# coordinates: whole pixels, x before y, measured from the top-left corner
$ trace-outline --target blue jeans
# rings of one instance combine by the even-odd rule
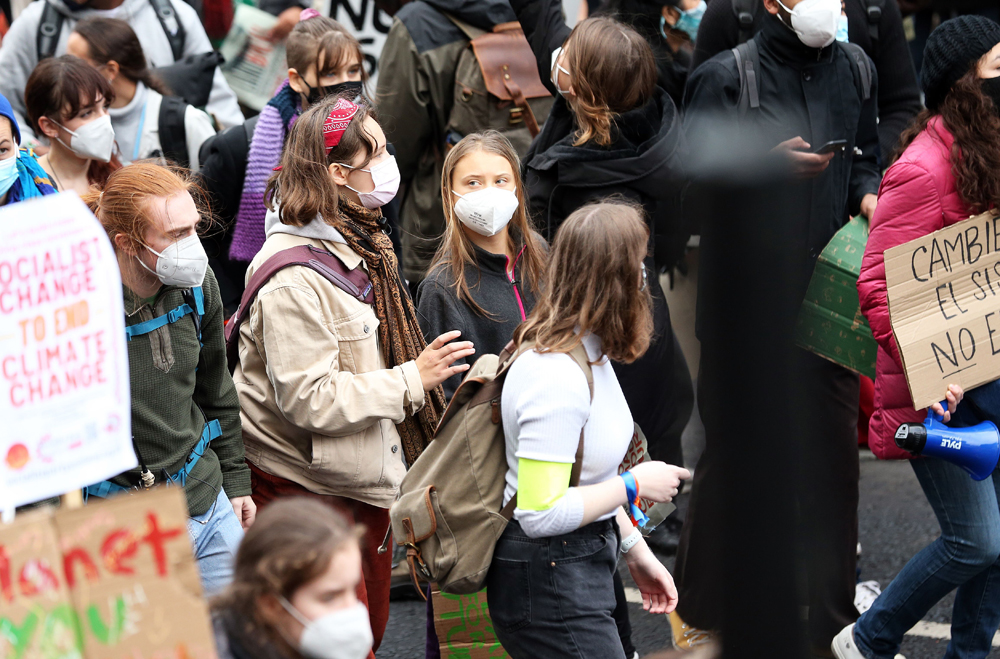
[[[224,490],[220,489],[217,499],[206,513],[188,519],[187,526],[206,597],[218,594],[232,581],[235,556],[244,534],[242,527]]]
[[[966,659],[986,657],[1000,620],[1000,475],[996,470],[991,477],[978,483],[959,467],[938,459],[924,458],[909,461],[941,526],[941,536],[914,556],[876,600],[873,606],[857,621],[854,631],[855,642],[862,653],[870,659],[885,657],[891,659],[898,652],[904,635],[942,598],[957,587],[952,619],[951,640],[944,655],[946,659]]]

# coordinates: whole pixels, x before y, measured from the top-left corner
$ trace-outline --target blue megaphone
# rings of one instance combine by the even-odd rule
[[[955,464],[969,473],[975,481],[980,481],[989,477],[997,466],[1000,455],[1000,433],[993,422],[985,421],[974,426],[957,428],[948,427],[943,422],[943,418],[928,408],[928,415],[923,423],[905,423],[899,426],[895,435],[895,442],[897,446],[911,453],[939,458]],[[941,406],[947,410],[947,401],[943,401]]]

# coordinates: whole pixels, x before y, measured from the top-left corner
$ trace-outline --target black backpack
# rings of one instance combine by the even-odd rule
[[[186,168],[190,167],[190,159],[186,142],[185,115],[188,104],[181,98],[174,96],[163,96],[161,102],[158,119],[159,133],[162,157]]]
[[[742,44],[750,40],[754,33],[754,25],[757,13],[761,5],[761,0],[731,0],[733,11],[738,21],[739,33],[738,44]],[[873,45],[873,52],[877,52],[879,32],[879,25],[885,0],[863,0],[866,6],[870,37]]]
[[[740,82],[740,93],[738,105],[739,115],[742,120],[749,112],[760,110],[760,60],[756,40],[751,39],[740,44],[730,51],[735,55]],[[863,101],[869,101],[871,93],[872,77],[871,62],[862,48],[856,44],[844,42],[834,42],[845,50],[858,72],[855,80],[859,95]]]
[[[202,109],[206,107],[211,92],[215,69],[224,61],[220,53],[214,51],[184,56],[186,33],[170,0],[149,0],[154,10],[169,43],[174,61],[173,65],[155,68],[155,72],[167,85],[174,94],[182,98],[189,104]],[[39,0],[45,4],[36,35],[36,48],[39,61],[53,56],[56,50],[65,16],[51,3],[46,0]]]

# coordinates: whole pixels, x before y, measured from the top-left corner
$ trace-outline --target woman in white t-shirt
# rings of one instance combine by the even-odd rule
[[[649,549],[623,507],[641,491],[642,498],[664,503],[676,496],[681,480],[691,476],[687,470],[660,462],[645,462],[619,476],[617,471],[633,435],[632,416],[609,359],[629,363],[639,358],[649,346],[652,330],[651,306],[643,263],[649,234],[638,208],[622,203],[605,202],[581,207],[567,218],[554,240],[543,294],[528,320],[517,329],[513,338],[518,347],[529,342],[535,346],[521,354],[509,369],[503,388],[502,411],[508,466],[505,504],[518,495],[513,517],[496,547],[487,583],[490,611],[499,640],[511,657],[565,657],[624,658],[624,653],[612,612],[615,606],[613,579],[620,551],[643,597],[644,608],[651,613],[667,613],[676,607],[677,595],[671,576]],[[582,343],[592,370],[593,398],[584,372],[574,354]],[[569,487],[582,429],[584,448],[578,487]]]
[[[114,89],[115,97],[109,110],[122,165],[141,159],[161,157],[197,172],[200,168],[199,151],[202,144],[216,133],[213,121],[209,115],[174,96],[162,81],[149,68],[139,40],[129,24],[120,19],[97,17],[77,22],[67,41],[67,53],[83,59],[101,72]]]

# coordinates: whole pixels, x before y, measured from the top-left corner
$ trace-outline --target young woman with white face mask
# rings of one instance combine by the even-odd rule
[[[472,354],[472,344],[455,340],[460,332],[447,332],[426,346],[398,267],[380,207],[394,196],[400,179],[394,158],[386,152],[386,137],[367,107],[337,96],[319,102],[303,113],[292,127],[277,170],[268,182],[265,195],[271,209],[265,220],[267,239],[247,270],[247,291],[258,288],[257,273],[269,270],[268,261],[290,249],[303,249],[337,264],[355,278],[362,273],[369,279],[351,294],[314,269],[299,266],[285,267],[264,280],[255,297],[241,302],[249,318],[231,331],[239,331],[239,361],[234,374],[242,410],[243,436],[251,469],[254,501],[262,508],[285,496],[312,495],[367,528],[362,555],[365,578],[357,593],[368,609],[376,650],[387,623],[392,552],[377,553],[389,530],[389,510],[405,471],[404,457],[411,465],[431,437],[445,405],[440,383],[469,366],[452,364]]]
[[[275,503],[262,513],[246,536],[236,557],[234,581],[228,591],[213,604],[213,619],[219,659],[364,659],[369,656],[374,639],[365,607],[355,595],[362,578],[362,561],[358,535],[343,515],[313,499],[302,497],[290,497]]]
[[[79,194],[84,195],[94,186],[103,187],[109,175],[121,166],[116,154],[115,136],[108,109],[114,98],[113,88],[102,75],[82,60],[67,55],[45,60],[38,65],[29,77],[25,93],[25,101],[29,120],[38,135],[43,135],[50,140],[50,151],[38,161],[52,179],[58,191],[74,190]]]
[[[480,353],[498,354],[512,337],[514,329],[531,313],[538,293],[546,256],[544,239],[534,231],[525,209],[519,159],[510,142],[499,132],[489,131],[482,134],[468,134],[448,152],[443,165],[442,184],[446,230],[435,258],[417,293],[417,310],[425,337],[429,340],[450,329],[461,329],[464,338],[474,343],[476,352],[463,361],[472,364]],[[456,374],[444,382],[445,395],[449,399],[461,382],[462,374]]]

